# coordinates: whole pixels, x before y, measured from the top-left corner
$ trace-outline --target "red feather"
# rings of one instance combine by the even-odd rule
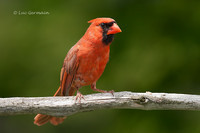
[[[77,95],[76,99],[84,98],[78,90],[83,86],[90,85],[93,90],[101,92],[109,92],[113,93],[113,91],[108,91],[100,90],[96,88],[96,83],[102,74],[104,70],[109,59],[110,45],[112,41],[114,34],[121,32],[121,30],[116,23],[114,19],[108,18],[96,18],[88,22],[91,24],[82,38],[71,48],[66,56],[61,70],[60,81],[60,86],[54,96],[70,96],[74,95],[75,91],[77,91]],[[66,117],[56,117],[40,114],[38,114],[35,118],[34,124],[40,126],[50,121],[50,124],[57,125],[63,122]]]

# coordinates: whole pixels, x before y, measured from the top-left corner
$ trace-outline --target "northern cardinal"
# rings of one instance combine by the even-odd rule
[[[91,24],[84,35],[69,51],[64,60],[63,66],[61,70],[60,79],[60,85],[57,91],[53,96],[70,96],[74,95],[75,91],[77,91],[76,100],[83,98],[83,96],[78,89],[84,86],[90,85],[92,90],[104,93],[113,93],[113,91],[109,91],[101,90],[96,88],[96,83],[102,74],[104,70],[109,59],[110,45],[113,40],[115,34],[121,32],[121,30],[114,19],[108,18],[98,18],[91,20],[87,23],[91,23]],[[34,119],[34,124],[40,126],[50,121],[50,124],[57,125],[63,122],[66,117],[57,117],[41,114],[37,114]]]

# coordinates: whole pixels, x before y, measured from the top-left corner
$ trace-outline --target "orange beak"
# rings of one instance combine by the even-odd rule
[[[107,35],[114,34],[121,32],[122,32],[118,25],[115,23],[110,27],[110,28],[107,33]]]

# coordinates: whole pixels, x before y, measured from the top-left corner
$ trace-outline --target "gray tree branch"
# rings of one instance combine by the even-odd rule
[[[85,100],[83,98],[80,104],[77,100],[75,103],[75,96],[61,97],[26,97],[28,98],[23,97],[5,98],[0,98],[0,115],[7,115],[28,114],[38,114],[36,113],[46,114],[54,116],[67,116],[72,115],[76,113],[101,109],[131,109],[154,110],[200,110],[200,95],[177,94],[163,93],[154,93],[148,92],[144,93],[122,92],[116,92],[113,97],[110,93],[102,93],[87,95],[84,96]]]

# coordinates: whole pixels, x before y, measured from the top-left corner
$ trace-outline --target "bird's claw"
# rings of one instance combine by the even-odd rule
[[[84,96],[78,91],[76,96],[75,99],[76,102],[79,98],[79,103],[81,103],[81,99],[84,99],[85,100]]]
[[[110,93],[114,96],[114,90],[112,90],[110,91],[107,92]]]

